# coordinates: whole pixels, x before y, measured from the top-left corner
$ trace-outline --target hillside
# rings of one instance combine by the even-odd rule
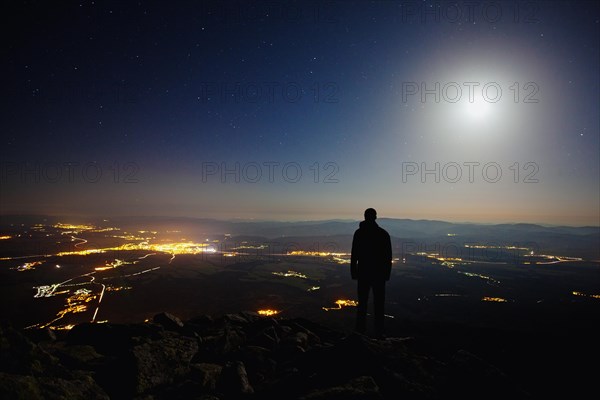
[[[445,356],[435,356],[417,348],[412,337],[390,337],[378,340],[356,334],[343,334],[303,319],[290,319],[262,317],[252,313],[245,312],[219,317],[202,316],[184,322],[167,313],[157,314],[151,322],[125,325],[113,324],[79,324],[58,339],[51,330],[19,331],[4,322],[0,331],[0,397],[15,399],[205,399],[269,398],[278,399],[413,399],[464,398],[530,398],[515,382],[500,370],[476,355],[462,349]]]

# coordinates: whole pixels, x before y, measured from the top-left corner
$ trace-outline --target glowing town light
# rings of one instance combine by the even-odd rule
[[[493,302],[497,302],[502,303],[507,302],[509,301],[503,298],[497,297],[488,297],[486,296],[481,299],[482,301]]]
[[[335,310],[339,310],[343,308],[344,307],[354,307],[358,306],[358,302],[353,300],[339,299],[341,300],[336,300],[335,305],[336,303],[336,307],[330,307],[332,308],[325,307],[321,307],[326,311]]]
[[[68,330],[72,329],[75,325],[71,324],[67,324],[69,325],[50,326],[49,327],[50,329],[55,330]]]
[[[70,224],[58,223],[54,225],[53,226],[53,227],[58,229],[75,230],[90,230],[94,229],[94,226],[90,225],[84,225]]]
[[[279,314],[279,312],[278,310],[268,309],[260,309],[262,310],[258,310],[257,313],[262,316],[272,316],[278,314]]]
[[[307,279],[307,277],[306,275],[295,271],[289,270],[286,272],[272,272],[273,275],[281,276],[286,277],[295,277],[303,279]]]
[[[572,294],[575,296],[588,297],[598,299],[600,299],[600,295],[596,294],[588,294],[576,291],[572,291]]]
[[[35,269],[35,266],[40,265],[43,263],[40,261],[36,261],[34,262],[29,262],[25,263],[22,265],[17,267],[16,270],[18,271],[22,271],[31,270]]]

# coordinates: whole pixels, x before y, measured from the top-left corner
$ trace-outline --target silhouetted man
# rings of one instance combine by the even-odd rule
[[[366,333],[366,319],[368,299],[371,288],[373,289],[375,322],[375,335],[383,336],[384,320],[385,282],[389,280],[391,272],[392,253],[390,235],[374,221],[377,217],[376,210],[369,207],[364,213],[365,220],[360,223],[359,229],[355,231],[352,244],[351,263],[351,278],[358,281],[358,301],[356,330],[361,333]]]

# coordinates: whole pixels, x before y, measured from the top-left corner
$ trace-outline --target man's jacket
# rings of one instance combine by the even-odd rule
[[[352,244],[351,263],[351,273],[352,279],[367,279],[373,281],[382,280],[386,281],[390,279],[392,256],[391,240],[389,234],[374,221],[365,221],[360,222],[359,229],[355,231]]]

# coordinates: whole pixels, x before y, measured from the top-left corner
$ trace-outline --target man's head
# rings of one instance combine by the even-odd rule
[[[375,209],[371,208],[367,208],[364,213],[364,217],[366,221],[375,221],[376,217],[377,219],[377,214]]]

